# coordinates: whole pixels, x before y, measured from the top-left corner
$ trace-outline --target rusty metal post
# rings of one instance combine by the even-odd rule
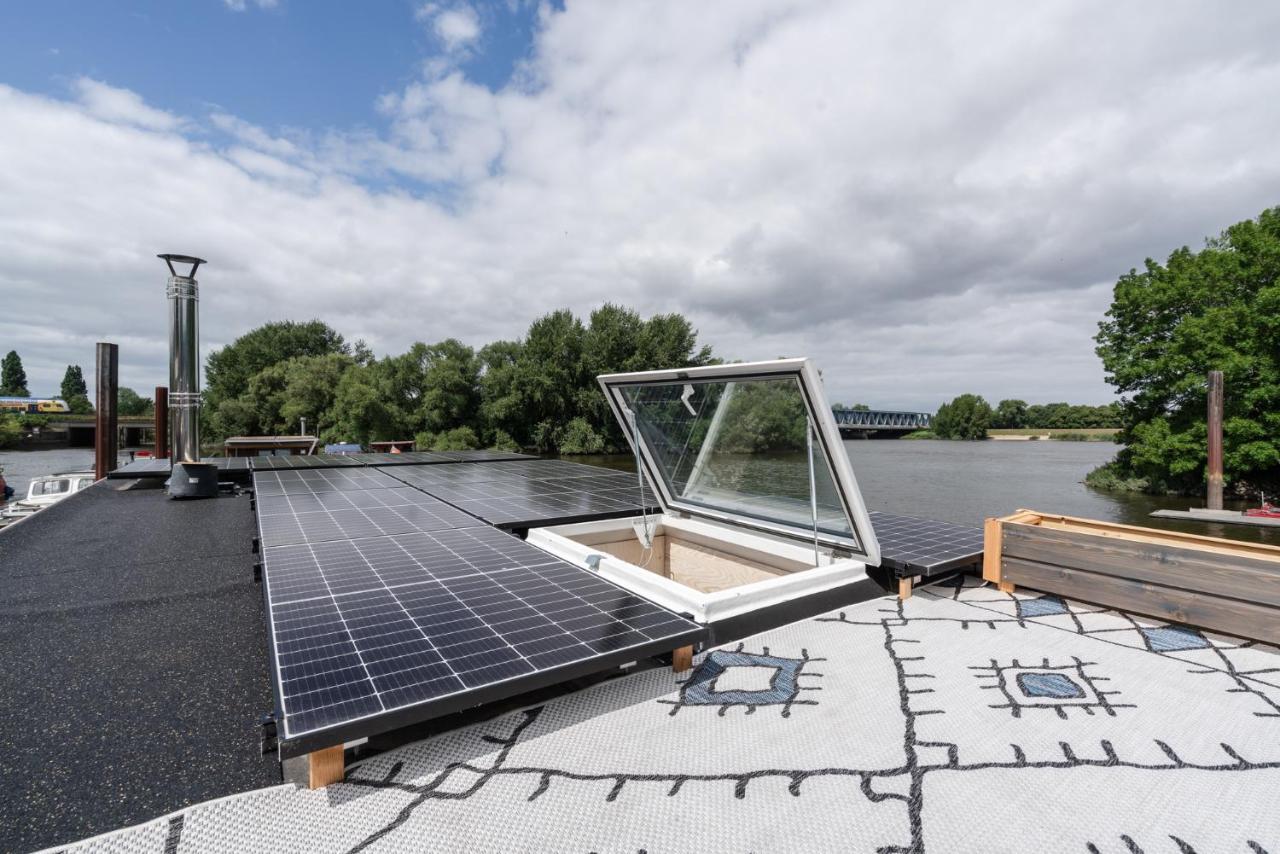
[[[1223,459],[1222,436],[1223,410],[1223,373],[1215,370],[1208,373],[1208,453],[1207,476],[1207,508],[1213,510],[1221,510],[1223,506]]]
[[[96,346],[96,402],[95,437],[95,477],[100,480],[117,467],[118,447],[118,344],[99,342]]]
[[[154,459],[169,459],[168,426],[168,388],[164,386],[156,386],[154,393]]]

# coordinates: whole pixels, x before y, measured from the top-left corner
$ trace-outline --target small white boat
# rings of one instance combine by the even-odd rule
[[[95,473],[80,471],[41,476],[30,481],[26,498],[12,501],[0,509],[0,528],[22,519],[50,506],[93,484],[95,479]]]

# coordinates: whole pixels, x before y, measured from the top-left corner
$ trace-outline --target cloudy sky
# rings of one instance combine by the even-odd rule
[[[450,336],[475,344],[519,335],[536,316],[561,306],[583,314],[604,301],[689,315],[720,356],[745,359],[808,354],[823,368],[832,399],[928,410],[964,390],[1037,402],[1110,400],[1091,339],[1118,274],[1280,202],[1280,3],[1142,3],[634,2],[347,3],[264,0],[91,4],[8,2],[0,12],[0,351],[19,350],[36,393],[54,393],[67,362],[92,367],[94,341],[120,343],[123,383],[143,390],[166,382],[164,272],[158,251],[202,255],[202,342],[207,352],[266,320],[319,318],[382,354]]]

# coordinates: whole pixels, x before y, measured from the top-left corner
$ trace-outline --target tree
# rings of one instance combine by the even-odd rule
[[[68,405],[69,409],[72,414],[83,415],[93,414],[94,410],[94,406],[90,400],[86,395],[78,395],[65,401]]]
[[[990,406],[981,396],[970,394],[962,394],[949,403],[941,406],[931,422],[931,429],[939,438],[972,440],[985,439],[993,414]]]
[[[21,359],[16,351],[11,350],[5,355],[0,363],[0,394],[21,397],[29,397],[30,393],[27,386],[27,379]]]
[[[77,397],[88,397],[88,390],[80,365],[67,365],[61,385],[61,397],[65,402]]]
[[[146,398],[139,395],[132,389],[127,387],[119,387],[117,394],[117,411],[120,416],[141,416],[153,413],[153,402],[150,398]],[[64,379],[64,389],[67,383]]]
[[[20,440],[23,433],[21,423],[18,418],[7,414],[0,414],[0,448],[5,448],[15,446]]]
[[[1110,384],[1122,395],[1119,406],[1120,440],[1126,445],[1115,461],[1118,475],[1145,480],[1149,489],[1196,492],[1204,489],[1206,448],[1206,374],[1211,369],[1223,370],[1225,383],[1224,470],[1227,481],[1273,492],[1280,484],[1280,206],[1265,211],[1256,219],[1234,224],[1196,253],[1184,246],[1171,254],[1163,265],[1148,258],[1142,271],[1131,270],[1117,280],[1112,303],[1095,339]]]
[[[222,417],[222,404],[248,393],[251,379],[261,371],[296,357],[336,354],[350,355],[342,336],[324,323],[314,320],[307,322],[284,321],[268,323],[247,333],[228,345],[210,354],[205,371],[206,387],[204,394],[205,405],[210,414],[211,432],[225,436],[236,433]],[[228,417],[243,423],[244,406],[254,404],[242,400],[240,404],[227,409]]]
[[[993,415],[992,426],[1002,429],[1017,429],[1027,426],[1027,403],[1021,400],[1013,399],[1007,399],[999,402]]]

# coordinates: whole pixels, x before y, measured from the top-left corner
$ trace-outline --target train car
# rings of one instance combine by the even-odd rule
[[[0,412],[28,414],[53,414],[70,412],[70,406],[61,399],[49,399],[26,397],[0,397]]]

